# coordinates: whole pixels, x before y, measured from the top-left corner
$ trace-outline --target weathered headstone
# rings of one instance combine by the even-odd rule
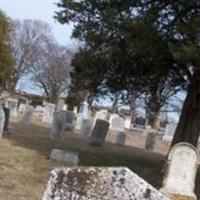
[[[5,106],[9,108],[10,110],[10,116],[15,117],[17,116],[18,103],[18,99],[10,98],[6,99],[6,101]]]
[[[63,109],[63,107],[65,103],[64,99],[59,99],[56,105],[56,111],[62,111]]]
[[[52,129],[51,134],[52,132],[52,139],[63,139],[65,131],[65,117],[63,112],[54,112],[53,117]]]
[[[152,131],[148,132],[146,139],[145,148],[146,150],[153,151],[155,147],[156,142],[157,134],[155,131]]]
[[[113,131],[119,132],[123,132],[125,128],[125,120],[121,117],[117,117],[112,120],[110,129]]]
[[[9,126],[10,114],[10,109],[5,107],[3,107],[4,112],[5,116],[4,131],[4,135],[6,135],[10,134],[9,130]]]
[[[177,123],[169,123],[171,124],[167,124],[166,127],[165,131],[164,132],[164,136],[162,138],[164,141],[171,142],[175,133],[175,131],[177,127]]]
[[[88,109],[89,103],[88,105],[87,101],[85,101],[81,103],[80,108],[80,113],[82,114],[83,118],[88,118]]]
[[[167,168],[163,182],[163,187],[161,190],[164,194],[170,197],[170,199],[175,200],[175,199],[182,200],[188,199],[189,200],[196,200],[196,195],[194,194],[195,180],[199,162],[199,153],[197,149],[188,143],[180,143],[172,147],[172,148],[169,153],[168,158]]]
[[[74,111],[68,110],[67,111],[63,111],[65,117],[64,122],[65,120],[65,130],[67,131],[71,131],[72,132],[74,128],[74,120],[75,116],[73,112]]]
[[[28,104],[24,104],[22,102],[19,106],[18,111],[20,113],[24,113],[26,111],[27,105]]]
[[[26,109],[22,117],[21,121],[22,125],[26,126],[30,124],[31,122],[34,110],[34,107],[30,105],[29,104],[26,108]]]
[[[101,110],[97,112],[96,113],[95,117],[96,121],[98,119],[104,120],[107,120],[108,113],[107,110]]]
[[[84,168],[84,167],[76,167],[71,168],[67,168],[55,169],[50,173],[49,179],[46,190],[43,196],[42,200],[170,200],[163,195],[144,180],[134,173],[127,168],[119,167],[112,167],[108,168],[102,167],[97,168],[93,167]]]
[[[2,107],[0,107],[0,138],[4,137],[3,136],[4,129],[5,119],[5,115],[4,111]]]
[[[55,105],[50,103],[45,103],[44,112],[43,113],[42,122],[51,124],[53,120],[53,114],[55,110]]]
[[[95,146],[102,146],[105,140],[105,138],[108,132],[109,128],[109,122],[104,120],[99,119],[98,118],[94,127],[90,138],[89,139],[89,144]]]
[[[131,117],[130,116],[126,116],[125,121],[125,129],[131,129]]]
[[[92,129],[93,125],[93,119],[91,118],[87,119],[83,119],[82,121],[80,135],[81,133],[81,137],[84,141],[88,141],[90,136],[91,136]]]
[[[115,113],[111,113],[113,114],[110,114],[109,118],[109,122],[111,125],[112,120],[117,117],[119,117],[119,115]]]
[[[67,166],[77,166],[79,162],[79,157],[78,153],[74,152],[68,151],[67,152],[59,149],[53,149],[50,155],[50,159],[60,162]]]
[[[118,132],[116,135],[116,145],[123,146],[125,145],[126,136],[124,132]]]
[[[76,120],[75,127],[76,130],[80,130],[81,128],[82,120],[84,119],[83,116],[79,113],[77,116]]]

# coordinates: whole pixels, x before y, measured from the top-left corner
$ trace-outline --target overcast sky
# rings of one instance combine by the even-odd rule
[[[55,11],[59,10],[55,3],[60,1],[58,0],[0,0],[0,9],[1,9],[10,17],[14,19],[21,19],[19,20],[28,19],[34,19],[41,20],[48,23],[52,29],[52,31],[57,41],[61,44],[65,46],[73,45],[71,44],[75,42],[70,38],[72,30],[72,26],[68,25],[62,25],[57,22],[53,17],[55,13]]]

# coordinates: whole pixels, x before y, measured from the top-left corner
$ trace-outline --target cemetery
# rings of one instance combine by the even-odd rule
[[[200,59],[200,5],[199,1],[164,1],[154,0],[100,1],[86,0],[80,1],[72,0],[24,1],[18,0],[14,3],[10,0],[2,0],[0,7],[0,200],[200,200]]]

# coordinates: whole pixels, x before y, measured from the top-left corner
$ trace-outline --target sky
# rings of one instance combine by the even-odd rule
[[[68,48],[73,47],[77,44],[73,39],[72,41],[71,35],[73,26],[71,25],[63,25],[56,21],[53,17],[55,15],[55,11],[59,10],[55,3],[59,2],[59,0],[0,0],[0,9],[4,11],[6,15],[13,19],[23,20],[25,19],[40,20],[45,22],[49,24],[52,30],[52,32],[57,42],[61,45],[68,47]],[[41,94],[42,90],[41,92],[38,87],[31,81],[29,77],[24,77],[18,82],[17,89],[20,89],[27,92]]]
[[[41,20],[48,23],[52,29],[52,31],[56,39],[59,43],[60,44],[66,46],[72,45],[75,42],[70,38],[72,31],[72,25],[63,25],[57,22],[53,17],[55,13],[55,11],[59,11],[58,7],[54,4],[60,1],[58,0],[0,0],[0,9],[4,11],[8,16],[14,19],[18,19],[21,20],[26,19]]]

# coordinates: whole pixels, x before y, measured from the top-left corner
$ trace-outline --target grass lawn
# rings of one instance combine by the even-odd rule
[[[53,148],[59,148],[65,150],[72,150],[80,153],[80,165],[85,166],[124,166],[128,167],[146,180],[154,186],[160,188],[162,184],[162,169],[164,157],[163,155],[154,153],[148,153],[136,147],[118,147],[107,143],[103,148],[97,147],[91,147],[84,143],[75,135],[69,135],[64,141],[58,142],[50,140],[50,129],[44,126],[37,124],[33,124],[26,128],[22,128],[18,123],[11,123],[11,129],[12,135],[4,139],[0,140],[0,199],[5,200],[41,200],[46,184],[50,170],[51,170],[62,165],[48,159],[49,154]],[[200,200],[200,173],[199,171],[196,186],[196,191]]]

